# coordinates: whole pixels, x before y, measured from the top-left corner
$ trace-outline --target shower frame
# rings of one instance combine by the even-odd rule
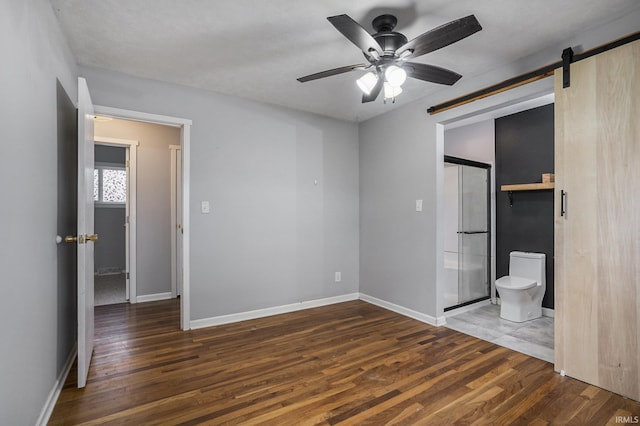
[[[486,300],[491,299],[491,289],[492,285],[491,281],[492,275],[492,239],[491,214],[492,210],[491,201],[491,173],[492,165],[485,163],[448,155],[444,155],[444,162],[448,163],[485,169],[487,173],[487,198],[486,196],[487,204],[487,228],[486,235],[487,233],[486,279],[488,294],[489,295],[463,302],[448,307],[444,307],[445,312],[459,308]]]

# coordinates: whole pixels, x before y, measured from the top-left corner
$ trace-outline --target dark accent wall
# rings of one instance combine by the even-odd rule
[[[548,308],[554,308],[554,271],[553,264],[554,242],[554,190],[513,192],[513,206],[510,206],[507,192],[500,191],[500,185],[511,184],[541,182],[541,174],[554,172],[554,106],[552,104],[497,119],[495,123],[495,135],[496,213],[496,277],[508,276],[509,252],[514,251],[540,252],[546,254],[546,290],[542,306]]]

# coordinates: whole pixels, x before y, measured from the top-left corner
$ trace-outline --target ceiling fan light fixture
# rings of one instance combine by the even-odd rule
[[[378,76],[372,72],[368,72],[356,81],[358,86],[365,95],[369,95],[372,91],[378,82]]]
[[[390,65],[385,71],[385,79],[391,86],[400,88],[399,87],[406,81],[407,75],[405,70],[395,65]]]
[[[394,86],[388,82],[384,82],[384,98],[387,99],[393,99],[402,93],[403,89],[399,86]]]

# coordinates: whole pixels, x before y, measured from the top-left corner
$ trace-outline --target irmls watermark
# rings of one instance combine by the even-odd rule
[[[632,416],[615,416],[615,422],[618,424],[639,424],[640,422],[640,416],[636,415]]]

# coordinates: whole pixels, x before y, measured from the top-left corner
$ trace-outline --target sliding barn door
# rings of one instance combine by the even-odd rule
[[[570,376],[640,401],[640,40],[570,65],[570,88],[562,88],[562,69],[555,71],[555,144],[556,148],[555,263],[555,368]]]

